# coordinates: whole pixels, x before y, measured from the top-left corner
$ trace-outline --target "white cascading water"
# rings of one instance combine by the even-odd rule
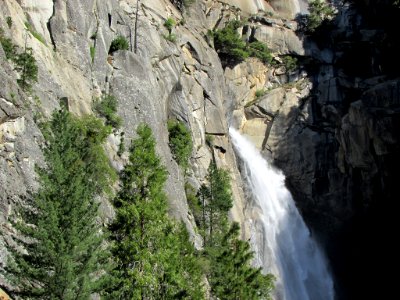
[[[245,178],[259,212],[253,221],[252,229],[262,237],[255,238],[257,242],[253,241],[258,259],[265,271],[273,274],[277,277],[275,298],[285,300],[334,300],[333,280],[328,268],[328,264],[322,251],[312,238],[309,231],[297,209],[290,193],[285,186],[283,174],[269,165],[252,143],[231,127],[230,134],[234,147],[244,164],[242,174]]]

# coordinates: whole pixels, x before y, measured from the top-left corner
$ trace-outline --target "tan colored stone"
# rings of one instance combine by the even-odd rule
[[[266,136],[268,126],[268,122],[266,119],[260,118],[255,118],[253,119],[247,120],[244,124],[242,128],[242,133],[250,139],[259,150],[262,150]]]

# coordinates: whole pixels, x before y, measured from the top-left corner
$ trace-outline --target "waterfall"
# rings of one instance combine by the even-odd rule
[[[243,163],[242,174],[248,184],[257,213],[251,213],[251,226],[254,233],[251,239],[258,257],[258,262],[262,264],[264,271],[274,274],[277,278],[275,298],[285,300],[334,300],[333,280],[328,269],[328,264],[322,251],[312,238],[309,231],[297,209],[290,193],[284,185],[284,175],[269,165],[252,143],[239,134],[236,130],[231,128],[230,134],[235,149]]]

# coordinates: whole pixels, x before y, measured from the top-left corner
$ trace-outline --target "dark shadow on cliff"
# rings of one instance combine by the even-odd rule
[[[379,0],[372,3],[366,0],[355,4],[347,2],[333,21],[326,23],[311,34],[297,33],[303,36],[306,55],[301,64],[313,84],[310,96],[301,100],[310,114],[307,120],[300,118],[302,107],[293,109],[287,117],[296,120],[290,129],[292,138],[283,140],[276,151],[277,157],[275,164],[287,174],[287,185],[293,194],[296,203],[312,231],[326,247],[336,281],[337,299],[391,299],[394,287],[387,271],[394,269],[398,248],[394,244],[398,225],[396,205],[400,198],[397,182],[400,174],[400,43],[397,26],[391,24],[400,19],[400,9],[393,5],[393,1]],[[288,166],[296,164],[301,171],[292,173]],[[309,138],[309,147],[303,147]],[[298,154],[305,148],[309,152]]]

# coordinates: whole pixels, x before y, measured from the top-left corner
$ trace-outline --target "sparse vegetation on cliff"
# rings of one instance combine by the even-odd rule
[[[129,50],[129,43],[126,38],[122,36],[118,36],[117,38],[112,41],[109,51],[109,54],[113,54],[115,52],[119,50]]]
[[[321,0],[311,0],[309,3],[309,15],[307,15],[306,22],[306,30],[310,32],[314,32],[325,20],[331,20],[334,16],[335,12],[331,5],[326,2],[327,1]]]
[[[272,60],[272,56],[269,49],[264,43],[257,41],[246,43],[241,37],[238,30],[243,24],[237,20],[232,20],[222,29],[210,32],[210,33],[214,40],[214,45],[221,58],[228,63],[237,63],[242,61],[249,57],[255,57],[261,60],[263,63],[270,64]]]
[[[7,59],[11,60],[15,65],[15,70],[19,73],[20,77],[17,81],[23,90],[28,91],[31,89],[33,83],[37,82],[38,78],[38,69],[35,58],[32,53],[32,48],[27,47],[23,52],[19,52],[20,50],[18,46],[13,43],[11,39],[4,36],[4,32],[0,27],[0,43],[5,53]]]
[[[192,153],[193,145],[190,131],[182,122],[175,120],[169,120],[167,125],[169,134],[169,145],[174,158],[181,167],[185,170],[187,169],[189,163],[189,159]]]
[[[258,89],[257,91],[256,89],[255,96],[257,98],[259,98],[265,95],[267,91],[264,89]]]
[[[168,31],[168,35],[164,35],[164,38],[167,40],[171,42],[175,42],[176,40],[176,35],[172,33],[172,31],[176,24],[176,22],[173,18],[169,17],[164,23],[164,27],[166,27]]]
[[[94,109],[100,116],[105,118],[107,126],[108,125],[110,125],[115,128],[118,129],[120,128],[122,124],[122,120],[117,114],[117,108],[118,104],[117,100],[113,95],[108,94],[104,95],[99,99],[97,99],[94,103]]]
[[[26,29],[27,29],[29,33],[31,33],[33,37],[34,37],[40,42],[45,45],[46,45],[46,42],[44,38],[41,34],[36,31],[35,30],[33,26],[29,22],[25,22]]]
[[[297,69],[298,67],[298,62],[297,58],[289,55],[285,55],[287,56],[283,56],[282,60],[283,62],[284,68],[285,66],[286,73],[290,73]]]

